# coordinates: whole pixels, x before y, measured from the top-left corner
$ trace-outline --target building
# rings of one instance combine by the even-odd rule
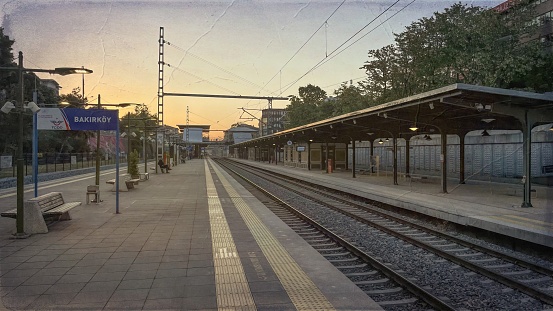
[[[539,39],[543,46],[553,52],[553,0],[532,0],[531,3],[535,5],[535,22],[540,26],[536,39]],[[500,4],[493,8],[497,12],[508,14],[509,8],[513,6],[519,0],[509,0]]]
[[[259,137],[259,129],[253,126],[245,124],[240,124],[231,128],[224,132],[224,142],[230,144],[240,143],[249,140]]]
[[[260,135],[263,136],[270,135],[282,131],[284,128],[284,121],[286,113],[286,109],[263,109],[262,112],[262,117],[259,124]]]
[[[61,87],[54,79],[40,79],[40,81],[41,85],[45,86],[53,90],[55,95],[57,96],[61,95],[59,94]]]

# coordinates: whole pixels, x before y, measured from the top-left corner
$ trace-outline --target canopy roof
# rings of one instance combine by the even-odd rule
[[[416,135],[444,133],[462,135],[475,130],[522,130],[527,123],[532,126],[553,122],[553,94],[549,93],[543,94],[463,84],[454,84],[445,87],[401,99],[284,131],[243,142],[244,146],[261,142],[282,143],[289,140],[298,141],[335,141],[368,140],[383,137],[409,138]],[[416,131],[409,130],[413,126],[417,127]]]

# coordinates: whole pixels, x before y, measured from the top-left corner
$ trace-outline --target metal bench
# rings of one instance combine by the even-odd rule
[[[81,205],[81,202],[65,202],[61,192],[51,192],[28,200],[25,202],[24,209],[24,231],[29,234],[36,233],[47,233],[48,231],[45,220],[46,219],[58,221],[71,219],[69,211],[77,206]],[[1,213],[1,217],[17,218],[17,208]]]
[[[542,173],[545,174],[553,174],[553,165],[544,165],[546,166],[542,166]]]

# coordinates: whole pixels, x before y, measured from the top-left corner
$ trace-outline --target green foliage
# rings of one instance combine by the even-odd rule
[[[139,176],[138,164],[139,158],[138,152],[135,150],[129,154],[128,167],[128,172],[132,177],[136,177]]]
[[[383,103],[455,83],[462,83],[504,88],[512,86],[518,79],[518,87],[537,90],[537,85],[545,86],[552,83],[545,78],[551,76],[544,72],[545,59],[538,40],[529,40],[528,35],[536,33],[536,25],[532,24],[533,10],[531,5],[521,4],[511,8],[508,14],[501,14],[489,9],[457,3],[431,17],[421,19],[408,26],[404,32],[395,35],[395,44],[368,52],[369,59],[363,66],[368,78],[361,84],[365,93],[379,103]],[[524,83],[523,78],[533,71],[543,72],[542,79],[531,85]]]
[[[292,96],[290,99],[290,104],[286,106],[288,122],[287,128],[292,128],[324,119],[319,109],[323,105],[324,101],[327,97],[326,92],[319,87],[310,84],[299,88],[299,96]]]

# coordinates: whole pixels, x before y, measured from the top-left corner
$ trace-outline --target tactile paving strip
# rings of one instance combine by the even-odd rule
[[[213,252],[218,310],[257,310],[239,256],[218,196],[207,164],[205,170],[211,233]]]
[[[289,296],[292,302],[298,310],[335,310],[332,305],[274,236],[269,231],[263,223],[240,196],[221,172],[210,160],[213,168],[242,217],[261,249]]]

